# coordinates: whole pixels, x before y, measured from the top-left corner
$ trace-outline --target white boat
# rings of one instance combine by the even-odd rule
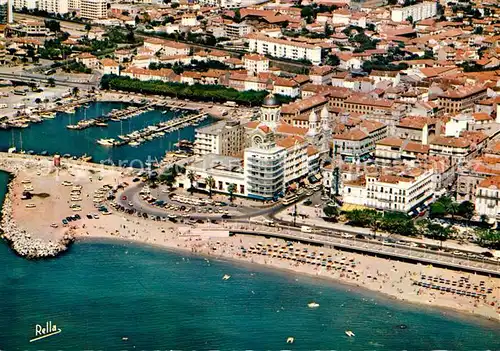
[[[225,274],[222,279],[225,280],[229,280],[231,276],[226,274]]]
[[[15,153],[17,149],[15,148],[17,147],[12,147],[8,149],[8,153]]]
[[[294,338],[292,337],[288,337],[286,341],[286,343],[292,344],[294,342]]]
[[[106,146],[113,146],[115,141],[114,139],[101,139],[97,140],[97,142],[99,145]]]
[[[345,333],[348,337],[354,337],[355,335],[352,331],[348,330],[346,330]]]
[[[139,146],[140,144],[140,143],[136,141],[133,141],[128,143],[130,146],[136,147],[134,146]]]
[[[318,303],[314,302],[310,302],[309,304],[308,302],[308,307],[311,308],[316,308],[320,306]]]

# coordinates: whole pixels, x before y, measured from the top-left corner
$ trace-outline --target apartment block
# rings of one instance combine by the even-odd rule
[[[80,16],[83,18],[94,20],[107,18],[107,0],[80,0],[80,6],[81,4],[80,12]]]
[[[210,153],[227,156],[234,156],[242,153],[244,145],[244,136],[245,130],[239,121],[229,121],[223,120],[205,127],[196,129],[195,144],[194,151],[196,155],[205,155]]]
[[[392,8],[391,13],[391,17],[392,21],[397,22],[401,22],[405,21],[408,17],[412,18],[414,22],[433,17],[437,15],[437,3],[435,2],[426,1],[409,6]]]
[[[264,36],[264,35],[251,33],[253,34],[246,35],[249,42],[249,51],[265,55],[270,55],[274,57],[295,60],[309,60],[312,64],[317,65],[321,64],[322,57],[321,53],[322,51],[321,47],[305,43],[273,38]]]

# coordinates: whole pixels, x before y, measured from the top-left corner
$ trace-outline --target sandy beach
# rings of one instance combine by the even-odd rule
[[[86,215],[98,213],[93,201],[104,185],[115,186],[126,182],[131,184],[131,177],[119,170],[105,169],[98,165],[67,163],[68,169],[54,169],[48,160],[43,168],[39,162],[25,161],[0,160],[0,168],[16,174],[9,197],[12,202],[12,219],[32,237],[51,242],[60,240],[70,229],[76,239],[111,239],[155,245],[169,249],[180,250],[209,257],[233,260],[334,280],[379,292],[400,300],[429,306],[442,307],[477,315],[500,322],[500,279],[417,264],[401,262],[359,254],[348,253],[329,248],[295,243],[291,245],[280,239],[267,239],[255,236],[227,236],[228,229],[245,226],[238,223],[189,225],[167,221],[154,221],[118,212],[89,219]],[[417,286],[414,282],[427,281],[430,275],[432,284],[450,287],[473,291],[475,287],[491,289],[491,293],[485,293],[486,298],[475,298]],[[300,253],[313,254],[318,259],[303,263],[284,257],[283,252],[291,252]],[[21,200],[22,191],[28,186],[33,188],[33,194],[48,194],[27,200]],[[78,213],[82,218],[63,227],[61,219]],[[71,192],[74,186],[81,186],[80,201],[71,201]],[[77,212],[69,206],[76,202],[80,208]],[[316,264],[319,258],[324,259],[327,265]],[[34,204],[29,209],[27,203]],[[267,255],[261,254],[264,248]]]

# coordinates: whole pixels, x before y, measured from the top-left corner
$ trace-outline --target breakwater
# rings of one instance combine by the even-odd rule
[[[16,222],[13,217],[13,181],[15,175],[11,174],[6,195],[3,204],[1,211],[1,215],[0,228],[2,232],[2,238],[7,241],[14,252],[20,256],[30,259],[46,258],[53,257],[67,250],[70,244],[75,240],[71,228],[66,232],[61,240],[56,242],[50,241],[46,241],[33,237],[32,234],[18,227]]]

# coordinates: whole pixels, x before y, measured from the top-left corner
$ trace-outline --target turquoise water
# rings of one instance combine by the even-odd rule
[[[271,271],[251,266],[245,266],[169,252],[150,247],[112,243],[78,243],[65,255],[53,260],[29,261],[15,256],[5,244],[0,244],[0,325],[0,350],[99,350],[206,349],[239,350],[247,349],[336,350],[496,350],[500,349],[500,328],[495,324],[469,317],[398,303],[368,292],[352,292],[348,287],[297,275]],[[30,343],[36,324],[44,324],[50,321],[63,331],[48,338]],[[7,180],[6,174],[0,172],[0,200]],[[319,309],[309,309],[306,304],[313,300],[320,304]],[[343,334],[346,329],[354,330],[356,337],[348,338]],[[288,336],[295,337],[295,344],[285,344]],[[232,279],[225,281],[220,278],[229,273]],[[399,324],[406,324],[408,329],[398,329]]]
[[[137,147],[125,146],[114,148],[106,147],[96,144],[96,140],[102,138],[116,138],[121,134],[127,133],[179,116],[181,112],[171,112],[164,114],[159,110],[149,111],[128,120],[120,122],[109,122],[108,127],[104,128],[95,127],[83,130],[67,130],[66,125],[76,123],[80,120],[93,118],[101,116],[114,109],[126,107],[124,103],[95,102],[89,105],[87,109],[83,107],[78,108],[75,114],[58,113],[55,119],[47,120],[39,124],[33,124],[25,129],[17,129],[8,131],[0,130],[0,151],[5,151],[14,144],[18,150],[22,149],[26,151],[32,150],[39,154],[44,150],[51,154],[60,153],[61,155],[68,154],[79,156],[86,154],[93,157],[93,162],[100,162],[106,160],[110,160],[116,164],[128,165],[141,166],[132,160],[148,161],[148,157],[154,160],[160,159],[165,155],[165,151],[175,149],[175,143],[180,139],[187,139],[193,141],[196,127],[190,126],[144,143]],[[208,118],[200,123],[200,127],[212,123],[214,119]]]

